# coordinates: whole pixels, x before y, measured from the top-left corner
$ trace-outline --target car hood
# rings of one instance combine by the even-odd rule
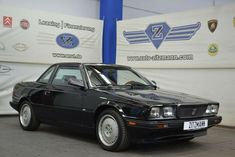
[[[156,89],[158,90],[115,90],[111,93],[122,98],[133,101],[140,103],[149,104],[155,105],[153,104],[173,104],[192,105],[201,104],[216,103],[216,102],[202,98],[183,93],[166,90],[160,89]]]

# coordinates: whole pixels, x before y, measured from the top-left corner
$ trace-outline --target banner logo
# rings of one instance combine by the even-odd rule
[[[64,34],[59,34],[61,35],[57,36],[56,41],[58,45],[64,48],[71,49],[77,47],[79,44],[79,40],[75,35],[67,33],[62,33]]]
[[[21,52],[25,51],[29,48],[28,47],[26,44],[22,43],[15,43],[17,44],[13,45],[13,48],[18,51]]]
[[[3,25],[4,27],[8,27],[11,28],[12,26],[12,17],[7,16],[3,16]]]
[[[218,20],[214,19],[208,21],[208,26],[209,30],[213,33],[216,29],[218,24]]]
[[[20,21],[20,24],[21,28],[25,30],[29,28],[30,24],[28,21],[29,20],[23,19]]]
[[[170,27],[167,23],[164,22],[160,23],[151,24],[145,29],[147,30],[139,31],[131,31],[127,32],[125,31],[123,32],[123,36],[125,37],[129,44],[136,44],[147,43],[152,42],[156,49],[158,49],[163,41],[172,41],[189,40],[193,37],[200,28],[201,27],[201,23],[199,22],[194,24],[181,26],[174,27]]]
[[[9,67],[8,66],[0,65],[0,74],[3,73],[7,73],[11,71],[12,69]]]
[[[216,56],[219,50],[219,48],[217,44],[215,43],[211,43],[213,44],[209,44],[208,49],[208,54],[211,56]]]

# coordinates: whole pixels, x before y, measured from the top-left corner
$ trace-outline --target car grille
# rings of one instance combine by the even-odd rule
[[[177,114],[179,118],[191,118],[202,117],[204,114],[207,108],[207,105],[182,105],[183,106],[179,106],[178,109]]]

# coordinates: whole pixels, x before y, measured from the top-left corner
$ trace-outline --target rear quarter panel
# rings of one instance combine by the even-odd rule
[[[40,84],[36,82],[23,82],[15,85],[13,92],[12,101],[15,105],[16,103],[16,108],[18,109],[21,103],[25,100],[29,101],[34,107],[34,104],[42,104],[43,100],[43,93],[44,85]]]

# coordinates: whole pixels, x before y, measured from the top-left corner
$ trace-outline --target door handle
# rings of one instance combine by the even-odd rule
[[[49,91],[46,91],[45,90],[44,95],[48,95],[52,92]]]

